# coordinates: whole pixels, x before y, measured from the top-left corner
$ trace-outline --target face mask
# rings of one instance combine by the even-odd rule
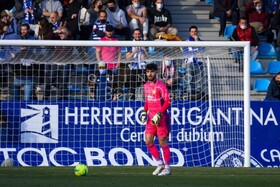
[[[101,23],[105,23],[107,21],[105,20],[100,20]]]
[[[115,7],[108,7],[108,8],[111,12],[115,12]]]
[[[245,29],[248,27],[245,25],[241,25],[240,28],[244,30]]]
[[[106,73],[106,69],[99,69],[100,75],[105,75]]]
[[[135,8],[136,8],[140,7],[140,3],[135,3],[133,4]]]
[[[259,6],[254,7],[257,9],[255,10],[261,10],[261,8],[263,7]]]
[[[100,11],[103,7],[103,5],[99,5],[98,8]]]
[[[157,4],[157,9],[162,9],[163,8],[163,4],[161,3],[159,4]]]
[[[171,66],[171,62],[172,61],[168,60],[166,61],[165,62],[166,67],[167,66]]]

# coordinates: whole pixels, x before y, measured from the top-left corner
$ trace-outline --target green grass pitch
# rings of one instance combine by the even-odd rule
[[[25,187],[45,186],[52,187],[67,187],[71,186],[80,187],[114,187],[164,187],[168,186],[173,187],[280,187],[280,170],[277,168],[219,168],[195,167],[191,168],[183,167],[173,167],[171,176],[160,177],[151,175],[155,167],[138,167],[89,167],[89,172],[87,176],[80,177],[74,176],[74,167],[0,167],[0,186],[3,187],[5,186],[10,187],[14,186]]]

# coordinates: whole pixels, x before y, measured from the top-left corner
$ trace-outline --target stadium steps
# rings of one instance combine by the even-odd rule
[[[227,39],[223,37],[219,37],[219,22],[215,19],[209,19],[209,14],[212,7],[205,2],[198,0],[175,0],[171,1],[165,1],[165,6],[171,13],[173,20],[173,26],[178,29],[178,36],[182,38],[182,40],[186,40],[189,34],[188,32],[188,28],[193,25],[197,26],[200,34],[201,39],[207,41],[227,41]]]

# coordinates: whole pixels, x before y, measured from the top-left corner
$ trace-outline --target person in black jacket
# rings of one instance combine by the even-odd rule
[[[81,5],[80,1],[76,0],[70,0],[68,4],[64,6],[64,11],[62,20],[65,21],[66,21],[68,29],[70,30],[72,37],[75,41],[77,39],[77,35],[79,34],[78,20],[78,16]]]
[[[227,18],[230,18],[232,20],[232,24],[235,25],[239,24],[238,23],[239,17],[239,10],[237,2],[237,0],[214,0],[214,14],[215,16],[220,18],[220,27],[219,36],[223,36],[224,35],[224,31],[226,26],[226,22]]]
[[[280,72],[278,72],[271,80],[271,81],[268,88],[266,98],[264,99],[269,100],[280,100]]]
[[[273,28],[276,32],[277,38],[276,46],[279,46],[280,42],[280,31],[279,33],[280,29],[280,9],[278,9],[274,15],[272,19],[272,30]]]
[[[165,9],[164,6],[164,1],[162,0],[155,0],[155,6],[148,12],[148,16],[150,27],[149,36],[153,41],[155,38],[155,34],[161,32],[168,34],[175,35],[177,35],[177,31],[178,32],[176,28],[172,27],[172,18],[170,13],[169,10]]]

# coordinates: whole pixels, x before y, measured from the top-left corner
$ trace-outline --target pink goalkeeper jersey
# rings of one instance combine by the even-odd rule
[[[159,112],[163,114],[166,112],[171,103],[168,90],[166,86],[162,81],[158,80],[157,79],[155,83],[151,83],[148,81],[144,86],[145,101],[144,110],[149,111],[149,116],[153,116],[157,113]]]

